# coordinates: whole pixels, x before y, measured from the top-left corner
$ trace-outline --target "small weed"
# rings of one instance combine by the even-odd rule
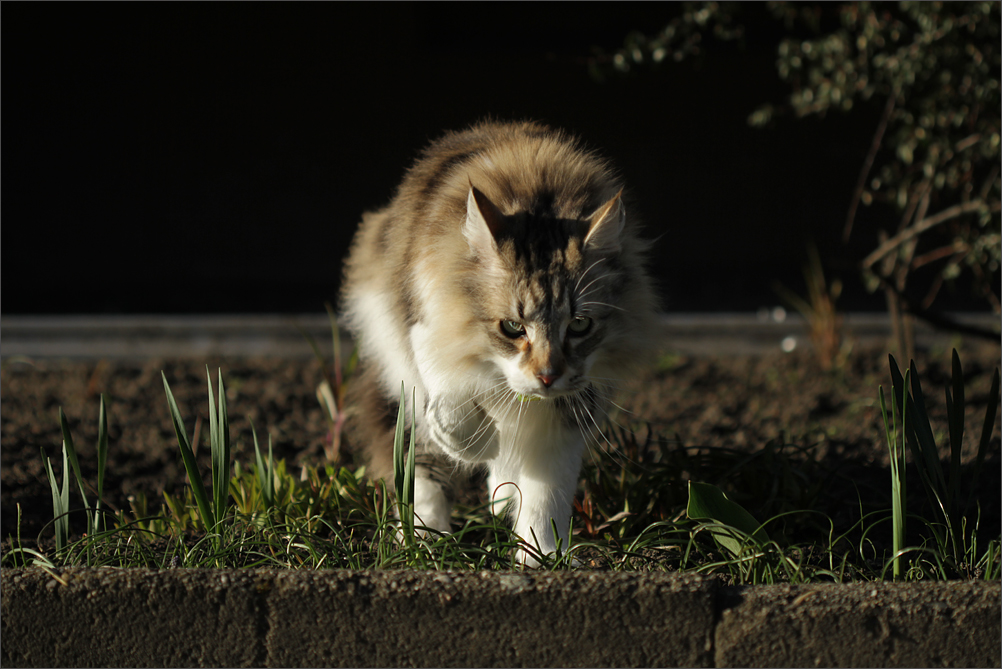
[[[810,329],[810,336],[818,362],[823,370],[843,369],[852,347],[843,337],[843,316],[837,309],[835,304],[840,296],[842,288],[841,281],[837,279],[830,283],[826,280],[820,257],[816,247],[812,244],[808,249],[809,261],[803,270],[807,291],[806,299],[779,283],[774,285],[775,290],[787,304],[797,310],[806,319]]]
[[[329,365],[313,337],[300,328],[301,333],[307,341],[320,364],[324,379],[317,388],[317,397],[328,423],[328,434],[325,443],[325,452],[328,462],[337,462],[340,452],[343,430],[347,415],[345,401],[348,384],[358,363],[358,350],[354,348],[346,361],[343,359],[339,327],[331,303],[325,303],[332,334],[332,359]]]
[[[933,513],[933,519],[916,516],[928,532],[921,547],[910,549],[942,578],[954,578],[997,569],[998,565],[982,565],[984,555],[998,553],[998,538],[991,539],[984,550],[979,550],[979,514],[975,495],[993,430],[1000,397],[999,368],[994,370],[986,414],[978,442],[976,458],[968,474],[966,485],[961,485],[965,474],[960,464],[965,427],[964,422],[965,402],[963,372],[959,356],[955,348],[952,354],[952,379],[945,391],[948,423],[949,467],[941,466],[937,441],[930,423],[922,389],[913,361],[903,377],[893,356],[888,356],[892,379],[892,424],[887,434],[892,453],[892,487],[898,499],[894,513],[895,557],[903,550],[905,515],[903,510],[906,486],[904,475],[904,451],[906,440]],[[899,576],[900,568],[895,558],[894,575]],[[901,415],[899,431],[894,418],[897,414]],[[969,490],[965,499],[961,493],[962,488]],[[900,431],[900,445],[895,435]],[[883,410],[883,394],[881,388],[881,402]]]

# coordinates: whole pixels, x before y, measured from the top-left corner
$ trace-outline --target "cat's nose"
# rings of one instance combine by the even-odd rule
[[[544,387],[549,388],[559,378],[560,374],[553,370],[544,370],[537,374],[537,378],[543,383]]]

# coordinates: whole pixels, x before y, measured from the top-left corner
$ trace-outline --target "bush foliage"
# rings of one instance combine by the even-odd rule
[[[933,269],[922,280],[925,297],[920,304],[905,304],[913,310],[928,308],[944,284],[967,272],[977,290],[998,314],[997,278],[1002,244],[1000,233],[1000,4],[996,2],[804,3],[768,3],[768,16],[751,15],[762,8],[732,3],[686,3],[682,12],[656,35],[630,34],[619,51],[592,58],[593,72],[599,76],[664,65],[702,55],[712,43],[744,40],[753,30],[772,31],[779,26],[776,65],[778,77],[791,87],[785,103],[763,103],[747,119],[752,126],[767,126],[780,116],[823,116],[830,111],[849,112],[865,104],[883,109],[846,218],[843,237],[851,235],[858,204],[887,203],[895,212],[878,245],[859,265],[870,290],[882,287],[902,296],[907,280],[921,267]]]

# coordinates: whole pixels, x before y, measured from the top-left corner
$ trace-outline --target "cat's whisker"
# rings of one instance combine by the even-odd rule
[[[607,278],[607,275],[599,275],[591,280],[584,288],[579,291],[575,288],[575,294],[580,297],[588,294],[588,290],[592,285],[601,280]]]
[[[606,386],[604,387],[598,384],[591,384],[595,389],[595,393],[602,402],[611,402],[612,397],[620,390],[614,386]]]
[[[608,400],[609,404],[610,404],[623,413],[629,416],[635,416],[634,412],[631,411],[623,407],[619,404],[611,400]]]
[[[599,264],[607,260],[606,256],[598,259],[591,263],[587,269],[580,275],[575,284],[574,292],[577,294],[581,281],[586,277],[589,272]]]
[[[585,415],[587,415],[585,406],[581,405],[580,410],[576,406],[574,410],[576,424],[584,437],[586,448],[586,452],[593,463],[598,464],[602,453],[610,453],[615,459],[616,455],[616,451],[613,445],[609,441],[602,430],[588,427]],[[602,448],[604,443],[607,448]]]
[[[493,422],[490,417],[485,415],[471,436],[466,439],[466,445],[463,449],[463,453],[468,450],[482,438],[489,430],[493,429]],[[482,454],[487,445],[483,444],[478,451],[477,456],[483,455]]]
[[[596,446],[601,446],[603,442],[611,453],[616,451],[615,445],[608,439],[598,421],[595,417],[587,402],[582,398],[579,403],[580,408],[583,414],[587,417],[594,429],[587,428],[594,438]],[[599,409],[608,399],[599,397],[600,401],[595,404],[594,408]],[[608,412],[603,410],[606,420],[609,420]],[[594,394],[598,395],[597,390]]]
[[[480,440],[483,435],[490,430],[495,429],[493,421],[485,411],[483,417],[472,435],[466,439],[467,444],[463,450],[464,453],[471,447]],[[505,394],[509,391],[506,385],[500,382],[486,392],[490,392],[490,397],[480,397],[477,401],[490,402],[499,402],[503,401]],[[489,443],[484,443],[474,457],[473,461],[479,461]]]
[[[591,301],[581,302],[582,309],[589,306],[602,306],[610,308],[616,310],[625,312],[625,309],[616,305],[614,305],[602,302]]]
[[[587,404],[582,402],[581,407],[582,412],[589,420],[594,429],[593,434],[601,437],[601,441],[605,443],[607,446],[614,447],[605,435],[594,415],[591,408]]]
[[[519,401],[517,395],[513,397],[513,404],[517,404],[517,409],[515,419],[515,423],[513,435],[513,443],[519,443],[519,435],[522,425],[523,410],[525,409],[525,402]]]
[[[584,421],[580,409],[583,408],[586,401],[585,396],[591,390],[587,388],[578,393],[562,398],[567,408],[573,416],[576,426],[586,443],[591,437],[591,431]]]
[[[622,384],[623,380],[618,378],[608,377],[602,377],[593,375],[589,375],[588,380],[600,382],[601,386],[617,388]]]
[[[584,424],[581,416],[578,410],[577,403],[576,401],[570,401],[568,406],[573,416],[575,424],[584,439],[585,443],[586,449],[590,451],[590,445],[587,443],[590,436],[589,432]]]
[[[626,409],[617,403],[612,399],[615,392],[620,389],[621,384],[614,379],[607,379],[600,377],[588,377],[597,394],[599,394],[603,402],[610,404],[624,413],[633,415],[632,411]]]
[[[585,300],[588,296],[601,291],[601,285],[595,285],[598,281],[603,280],[609,277],[601,276],[594,279],[583,289],[575,293],[576,299],[579,300]]]
[[[469,404],[475,405],[487,396],[492,396],[497,393],[502,391],[507,387],[507,383],[502,378],[494,384],[474,393],[474,395],[464,402],[458,405],[460,408]]]
[[[603,433],[603,438],[607,448],[604,452],[616,462],[618,466],[628,467],[626,466],[637,467],[646,470],[646,466],[641,462],[629,457],[613,444]],[[623,432],[636,436],[638,432],[629,426],[625,426],[614,420],[606,412],[606,419],[612,425],[619,428]]]

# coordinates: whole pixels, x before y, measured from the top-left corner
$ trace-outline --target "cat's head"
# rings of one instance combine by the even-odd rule
[[[485,331],[489,347],[485,354],[503,374],[511,390],[526,397],[555,398],[583,391],[596,381],[602,386],[611,372],[600,369],[624,358],[622,347],[629,346],[631,322],[628,310],[637,309],[639,291],[643,309],[649,308],[648,284],[635,285],[643,270],[626,266],[630,263],[640,264],[641,259],[625,257],[623,246],[626,214],[620,191],[581,217],[561,218],[544,208],[542,214],[525,211],[506,216],[487,196],[470,184],[463,233],[470,249],[472,270],[468,275],[469,291],[474,297],[477,322]],[[595,379],[596,369],[604,377]]]

